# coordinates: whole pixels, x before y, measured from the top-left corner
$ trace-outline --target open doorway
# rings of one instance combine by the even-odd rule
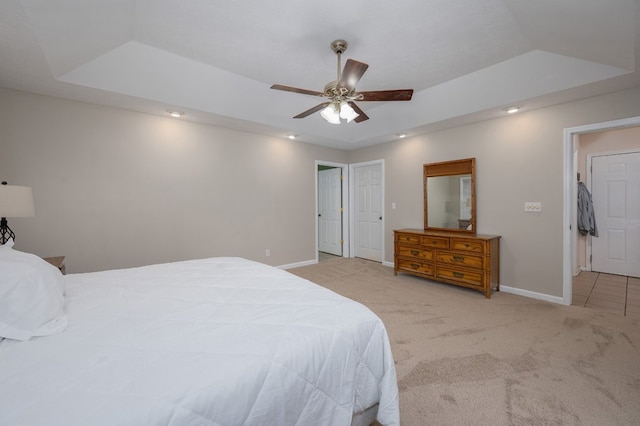
[[[580,259],[584,250],[579,241],[576,223],[577,175],[581,168],[578,163],[582,157],[580,141],[581,136],[595,133],[640,126],[640,117],[631,118],[565,129],[564,134],[564,155],[563,224],[563,293],[562,304],[572,305],[573,278],[580,269]],[[598,219],[596,216],[596,224]]]

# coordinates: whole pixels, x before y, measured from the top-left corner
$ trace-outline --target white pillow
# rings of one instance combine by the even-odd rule
[[[61,332],[67,327],[67,319],[63,311],[65,280],[59,269],[35,255],[18,251],[12,249],[13,242],[9,241],[6,245],[0,245],[0,337],[19,340],[28,340],[32,337],[49,335]]]

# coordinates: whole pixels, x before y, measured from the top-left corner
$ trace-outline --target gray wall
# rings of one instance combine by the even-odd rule
[[[476,157],[478,233],[501,235],[501,283],[506,286],[558,297],[562,297],[562,239],[564,162],[563,156],[565,128],[640,116],[640,88],[629,90],[505,117],[404,139],[348,153],[348,163],[385,159],[385,219],[385,261],[393,262],[393,229],[408,228],[423,228],[422,164],[471,157]],[[524,201],[542,201],[542,213],[524,213]],[[391,202],[396,202],[396,210],[391,209]]]
[[[185,121],[13,91],[0,89],[0,179],[12,184],[31,186],[34,193],[36,218],[9,218],[9,224],[16,233],[16,248],[43,256],[66,255],[68,272],[83,272],[210,256],[241,256],[273,265],[280,265],[315,259],[315,160],[346,162],[345,151],[192,123]],[[270,249],[271,257],[265,257],[265,249]]]
[[[208,256],[241,256],[278,266],[315,259],[315,161],[351,163],[385,159],[385,262],[393,262],[393,229],[409,227],[422,228],[422,163],[477,157],[478,233],[501,235],[501,280],[503,285],[558,297],[562,296],[563,129],[640,115],[640,88],[630,90],[413,137],[355,151],[344,151],[123,110],[0,89],[0,180],[33,187],[37,217],[8,219],[17,236],[16,248],[44,256],[67,255],[69,272],[81,272]],[[524,213],[524,201],[542,201],[542,213]],[[265,257],[265,249],[270,249],[272,257]]]

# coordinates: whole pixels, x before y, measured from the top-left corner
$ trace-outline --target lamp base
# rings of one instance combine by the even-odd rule
[[[6,243],[11,239],[15,241],[15,235],[13,231],[8,227],[7,219],[3,216],[0,220],[0,245],[4,245]]]

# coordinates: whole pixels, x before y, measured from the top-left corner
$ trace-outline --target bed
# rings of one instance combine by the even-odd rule
[[[153,265],[143,267],[63,276],[56,268],[34,256],[5,247],[0,249],[0,298],[26,303],[24,295],[7,296],[7,289],[25,276],[19,271],[37,269],[28,276],[47,275],[33,286],[38,287],[36,300],[55,298],[59,292],[63,305],[49,318],[44,316],[28,336],[20,335],[19,321],[0,313],[0,384],[0,425],[345,425],[368,424],[375,419],[383,425],[399,425],[398,395],[395,368],[387,334],[382,321],[364,306],[278,268],[240,258],[214,258]]]

